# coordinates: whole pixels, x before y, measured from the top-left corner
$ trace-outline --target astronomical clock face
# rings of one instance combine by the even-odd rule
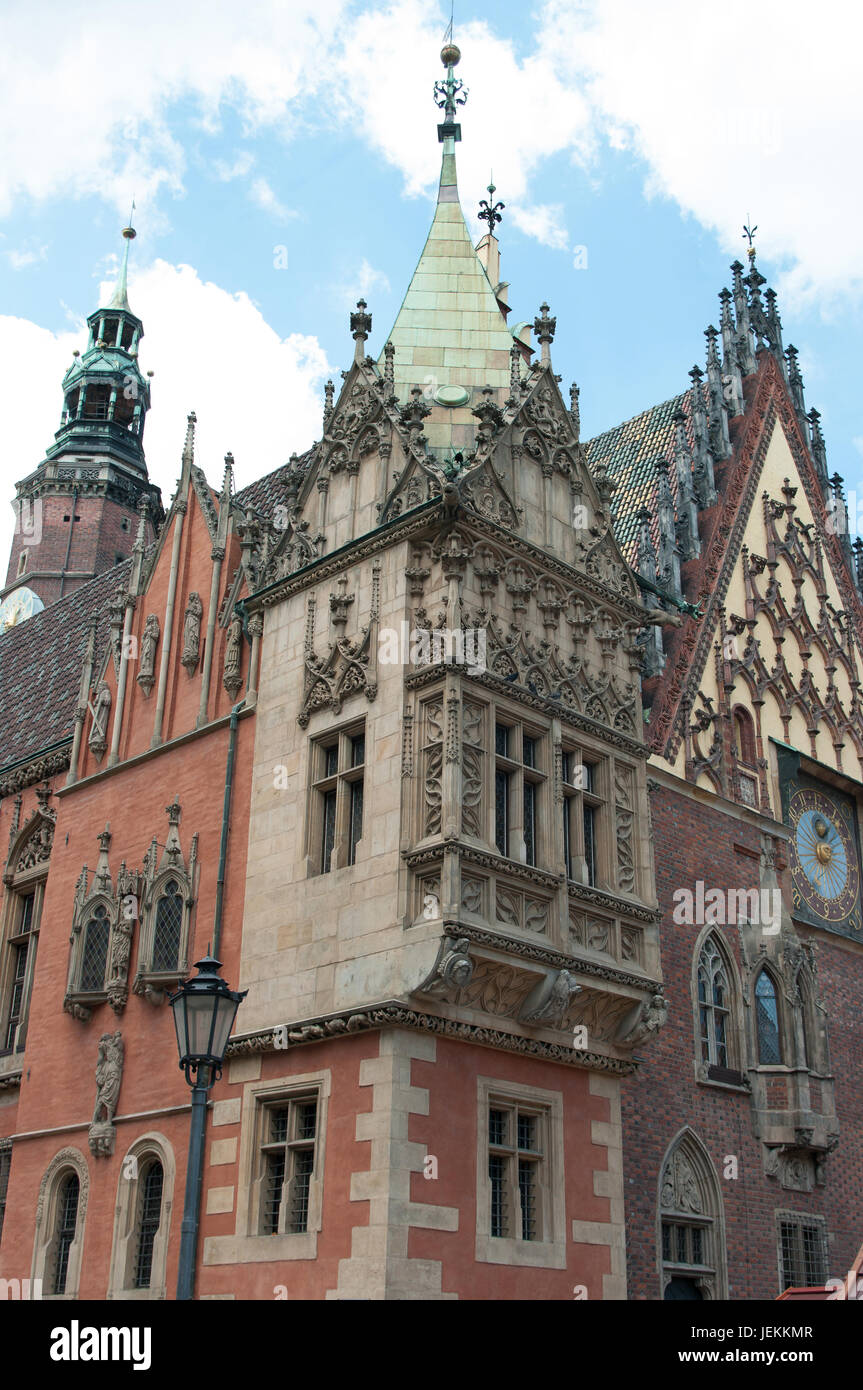
[[[30,617],[44,608],[43,601],[30,589],[26,587],[21,587],[9,594],[0,604],[0,634]]]
[[[808,914],[849,934],[863,934],[860,893],[860,873],[856,843],[856,822],[851,801],[825,788],[791,784],[788,806],[789,820],[793,830],[792,849],[792,871],[795,908],[808,908]]]

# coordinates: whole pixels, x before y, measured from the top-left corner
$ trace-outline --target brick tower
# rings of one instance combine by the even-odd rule
[[[16,485],[16,523],[5,586],[0,593],[0,631],[74,590],[130,555],[136,531],[136,511],[143,496],[149,504],[146,538],[149,542],[163,514],[159,489],[149,483],[143,449],[143,430],[150,399],[149,382],[137,363],[143,324],[132,312],[127,297],[128,251],[135,232],[131,226],[124,228],[125,250],[119,279],[108,304],[88,316],[89,337],[83,355],[77,351],[63,381],[63,412],[55,440],[37,469]]]

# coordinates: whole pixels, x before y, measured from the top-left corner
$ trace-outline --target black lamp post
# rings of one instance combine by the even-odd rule
[[[194,964],[199,974],[186,981],[169,999],[176,1029],[180,1066],[192,1091],[192,1112],[178,1276],[177,1300],[193,1299],[194,1293],[197,1236],[199,1226],[206,1125],[206,1097],[214,1082],[220,1078],[225,1051],[239,1005],[247,993],[232,991],[219,974],[221,962],[208,955]]]

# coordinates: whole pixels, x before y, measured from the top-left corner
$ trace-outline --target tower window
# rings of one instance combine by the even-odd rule
[[[26,549],[21,552],[19,556],[18,568],[17,573],[20,577],[25,571],[27,566],[28,554]]]
[[[316,742],[312,747],[313,766],[315,770],[311,824],[312,839],[319,837],[317,850],[320,873],[329,873],[333,867],[353,866],[362,836],[364,803],[365,727],[355,728],[350,732],[326,736],[326,742]]]
[[[130,521],[129,517],[123,517],[121,520],[121,528],[124,532],[128,532],[130,528]]]

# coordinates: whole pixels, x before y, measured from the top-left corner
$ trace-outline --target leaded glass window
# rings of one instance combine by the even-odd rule
[[[729,1068],[728,1028],[730,1013],[730,995],[728,977],[724,960],[713,938],[708,936],[700,955],[697,972],[697,978],[701,1055],[704,1062],[725,1068]]]
[[[766,970],[762,970],[757,979],[755,990],[758,1057],[759,1063],[769,1065],[781,1063],[782,1056],[777,995],[774,983]]]
[[[176,971],[178,967],[182,932],[184,903],[183,896],[179,883],[172,878],[166,883],[158,900],[156,909],[152,959],[152,971],[157,972]]]
[[[82,954],[80,988],[82,992],[99,992],[104,989],[108,947],[110,934],[110,923],[106,907],[99,903],[95,908],[85,927]]]

